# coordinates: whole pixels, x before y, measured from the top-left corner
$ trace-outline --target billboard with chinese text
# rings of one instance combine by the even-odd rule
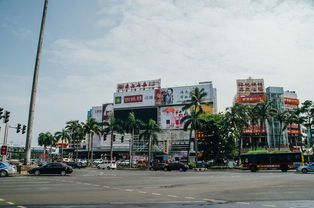
[[[117,92],[134,91],[144,90],[148,90],[158,88],[160,88],[161,84],[161,80],[159,79],[155,80],[151,80],[141,81],[132,82],[122,83],[117,84]]]
[[[115,109],[120,108],[127,108],[140,107],[144,107],[155,106],[155,89],[150,89],[152,90],[138,91],[134,91],[118,92],[114,93],[114,107]]]
[[[264,95],[265,91],[264,86],[264,80],[262,79],[254,79],[248,78],[250,79],[243,79],[237,80],[237,96],[241,96]]]

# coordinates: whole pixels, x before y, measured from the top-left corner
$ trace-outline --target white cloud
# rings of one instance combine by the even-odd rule
[[[95,23],[96,27],[104,29],[104,35],[96,39],[85,40],[75,39],[60,39],[56,40],[46,48],[43,67],[52,68],[56,73],[42,72],[40,95],[38,119],[39,130],[47,129],[47,123],[53,125],[52,129],[61,128],[64,121],[72,119],[84,119],[86,112],[90,106],[112,101],[112,97],[116,84],[120,82],[162,78],[162,86],[172,86],[196,83],[200,81],[212,80],[218,91],[218,103],[221,110],[230,105],[236,91],[235,79],[251,77],[256,78],[264,78],[267,86],[282,86],[286,89],[296,90],[301,98],[314,100],[312,89],[312,83],[314,60],[314,8],[309,1],[271,1],[205,0],[201,1],[181,0],[170,1],[166,0],[153,1],[141,0],[133,1],[113,1],[99,1],[100,9],[97,14],[100,18]]]

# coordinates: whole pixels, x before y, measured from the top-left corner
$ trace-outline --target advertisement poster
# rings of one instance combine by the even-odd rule
[[[103,104],[102,107],[102,122],[108,122],[110,117],[113,112],[113,104],[111,103],[106,103],[108,104]]]
[[[154,106],[156,105],[155,96],[155,89],[150,89],[152,90],[138,91],[134,91],[118,92],[114,93],[114,108],[130,108],[137,107]]]
[[[181,119],[185,116],[190,114],[190,110],[182,110],[182,107],[184,106],[171,106],[167,107],[161,107],[160,110],[160,115],[161,129],[182,129],[184,125],[184,123],[181,123]]]
[[[151,80],[141,81],[134,82],[122,83],[117,84],[117,92],[130,91],[146,90],[151,89],[160,88],[161,84],[161,80],[159,79],[155,80]]]
[[[207,95],[204,100],[206,102],[214,102],[215,98],[214,97],[214,90],[211,84],[206,84],[208,85],[201,85],[187,86],[181,87],[165,88],[161,89],[162,106],[163,105],[178,105],[183,104],[187,101],[191,99],[190,94],[193,89],[197,87],[200,89],[204,89],[204,92],[208,94]]]

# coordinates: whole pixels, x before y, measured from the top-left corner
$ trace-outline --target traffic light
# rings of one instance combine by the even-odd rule
[[[3,117],[2,114],[3,116],[3,110],[5,109],[1,108],[0,109],[0,119],[4,118]]]
[[[4,144],[1,148],[1,155],[6,155],[7,153],[7,146],[5,145]]]
[[[26,131],[26,125],[23,125],[22,132],[23,135]]]
[[[16,132],[19,133],[21,129],[21,124],[17,124]]]
[[[121,143],[124,143],[124,136],[121,136]]]
[[[107,134],[104,134],[103,139],[103,141],[106,141],[107,137]]]
[[[10,112],[9,111],[5,111],[4,120],[5,123],[9,122]]]
[[[114,143],[116,139],[116,135],[115,136],[114,134],[112,139]]]

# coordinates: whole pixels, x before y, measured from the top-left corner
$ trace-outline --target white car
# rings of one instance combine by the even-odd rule
[[[97,165],[103,163],[104,162],[103,159],[95,159],[93,162],[93,164]]]
[[[98,169],[116,169],[117,167],[116,163],[115,161],[109,162],[111,161],[107,161],[105,162],[104,162],[98,165],[97,166]]]

